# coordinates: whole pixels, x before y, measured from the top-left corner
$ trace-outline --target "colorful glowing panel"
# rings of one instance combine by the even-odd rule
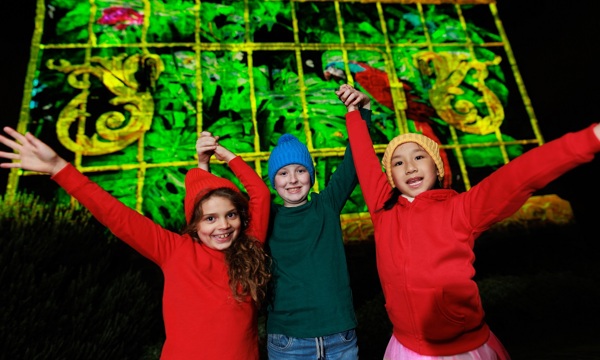
[[[403,132],[422,132],[440,142],[447,165],[445,185],[465,191],[497,167],[543,141],[493,1],[379,1],[160,1],[156,0],[118,1],[39,0],[34,38],[19,127],[40,137],[120,200],[168,227],[182,226],[183,177],[188,169],[195,166],[195,141],[203,129],[220,136],[222,144],[245,158],[267,182],[266,159],[281,133],[291,132],[306,142],[314,157],[317,171],[316,191],[326,185],[346,147],[345,110],[333,91],[345,81],[368,93],[374,101],[372,136],[380,153],[391,138]],[[344,209],[347,239],[362,238],[370,232],[361,193],[358,187]],[[34,187],[41,181],[36,174],[14,170],[9,177],[7,194]],[[235,180],[226,166],[215,161],[212,172]],[[64,201],[72,201],[61,189],[49,189],[49,196]]]

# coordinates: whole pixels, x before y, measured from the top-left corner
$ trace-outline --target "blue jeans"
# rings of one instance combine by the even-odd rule
[[[267,348],[269,360],[358,360],[358,354],[357,337],[354,329],[322,337],[312,338],[295,338],[280,334],[268,334]]]

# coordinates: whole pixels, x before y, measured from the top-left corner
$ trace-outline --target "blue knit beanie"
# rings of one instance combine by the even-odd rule
[[[279,138],[277,146],[272,149],[268,162],[268,175],[272,186],[274,187],[274,179],[276,174],[281,168],[291,164],[296,164],[303,165],[309,172],[311,180],[311,185],[314,184],[315,176],[315,172],[312,158],[306,145],[300,142],[294,135],[285,133]]]

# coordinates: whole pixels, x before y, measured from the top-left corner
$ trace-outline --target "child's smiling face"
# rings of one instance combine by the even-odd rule
[[[392,178],[395,186],[403,195],[411,200],[415,197],[423,192],[433,188],[438,178],[438,173],[436,165],[433,159],[426,150],[415,142],[407,142],[398,146],[392,154],[391,161],[391,167],[389,170],[392,174]]]
[[[301,205],[307,202],[308,194],[311,188],[311,177],[309,172],[305,166],[297,164],[290,164],[279,169],[274,178],[275,182],[274,187],[277,192],[284,202],[284,207],[293,207]]]
[[[213,196],[202,202],[202,216],[197,226],[197,234],[200,241],[209,248],[222,251],[230,247],[240,234],[242,225],[240,215],[234,205],[229,199],[218,196]]]

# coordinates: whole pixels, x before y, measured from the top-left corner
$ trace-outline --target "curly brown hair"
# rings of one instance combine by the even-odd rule
[[[183,228],[183,234],[188,234],[196,241],[200,241],[197,232],[198,224],[203,216],[202,209],[202,204],[209,199],[216,196],[230,201],[234,206],[240,216],[241,224],[240,234],[232,243],[230,247],[224,250],[226,262],[228,266],[229,285],[236,300],[240,301],[249,294],[259,308],[266,295],[266,288],[271,276],[269,271],[270,265],[270,258],[265,251],[262,244],[256,239],[250,236],[246,232],[250,223],[249,204],[247,198],[239,192],[229,188],[217,188],[207,193],[196,202],[190,223]]]

